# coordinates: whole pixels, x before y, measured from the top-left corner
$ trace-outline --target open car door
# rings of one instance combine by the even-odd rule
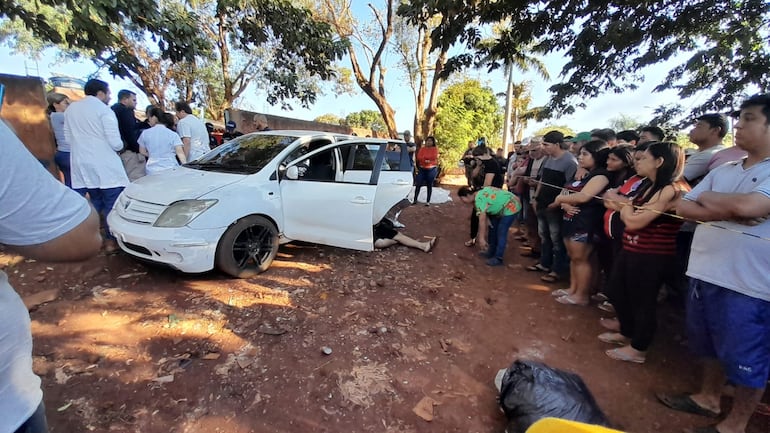
[[[329,144],[314,150],[293,161],[287,162],[285,170],[281,173],[280,190],[284,218],[283,225],[283,233],[286,238],[358,250],[369,251],[373,250],[373,222],[379,169],[369,171],[365,181],[345,180],[343,161],[350,155],[358,151],[359,158],[364,158],[357,142],[346,142]]]

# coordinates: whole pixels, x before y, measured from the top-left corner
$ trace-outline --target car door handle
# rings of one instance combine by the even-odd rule
[[[353,198],[351,201],[351,203],[358,204],[370,204],[371,202],[371,200],[367,200],[367,199],[361,196],[360,196]]]
[[[408,181],[399,179],[391,183],[394,185],[412,185],[413,183],[412,181]]]

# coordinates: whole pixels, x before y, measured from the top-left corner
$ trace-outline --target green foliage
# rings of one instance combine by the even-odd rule
[[[456,56],[447,64],[456,68],[493,63],[508,52],[518,53],[517,48],[531,46],[534,52],[543,53],[563,52],[567,62],[561,72],[562,81],[550,88],[552,97],[543,115],[569,114],[585,106],[588,99],[607,92],[619,93],[636,87],[644,79],[642,72],[649,66],[683,57],[686,61],[675,63],[666,78],[656,86],[655,91],[674,89],[682,99],[697,95],[702,103],[685,114],[680,106],[682,116],[715,111],[726,111],[737,105],[746,92],[770,88],[770,46],[767,42],[770,25],[770,3],[766,0],[718,0],[626,1],[543,0],[534,4],[530,2],[501,1],[415,0],[399,8],[399,13],[413,20],[426,12],[451,14],[453,19],[432,32],[435,47],[450,46],[458,41],[473,51]],[[482,45],[482,26],[508,20],[511,31],[499,34],[492,43]]]
[[[20,23],[42,42],[69,48],[90,51],[97,53],[108,51],[119,41],[115,29],[122,29],[127,32],[144,33],[151,35],[145,43],[152,42],[161,57],[175,61],[190,60],[210,46],[195,26],[195,20],[189,20],[177,14],[165,14],[166,10],[159,8],[156,0],[90,0],[86,2],[55,0],[14,1],[10,0],[0,0],[0,17],[5,17]]]
[[[643,126],[642,122],[632,116],[622,113],[610,119],[608,127],[612,129],[616,132],[619,132],[625,130],[637,130]]]
[[[313,120],[316,122],[338,125],[343,125],[345,122],[345,120],[336,115],[329,113],[317,117]]]
[[[386,131],[387,128],[379,111],[369,110],[361,110],[361,111],[348,114],[344,120],[344,124],[354,127],[369,129],[376,131]]]
[[[107,69],[114,75],[129,79],[148,95],[151,101],[163,102],[171,91],[176,98],[206,101],[210,117],[219,118],[258,76],[269,103],[290,107],[288,100],[298,100],[304,108],[315,102],[318,92],[317,79],[328,80],[336,73],[333,63],[345,53],[347,41],[335,37],[329,25],[314,20],[308,8],[295,6],[288,0],[219,0],[199,1],[169,0],[158,3],[154,0],[92,0],[80,3],[58,0],[0,0],[0,17],[9,17],[0,26],[0,40],[10,44],[18,51],[34,55],[49,46],[55,46],[69,55],[93,59],[98,67]]]
[[[499,147],[504,115],[492,89],[482,85],[478,80],[465,80],[449,85],[439,97],[434,135],[440,150],[440,160],[443,167],[455,167],[460,158],[466,149],[468,141],[475,141],[480,137],[486,137],[489,147],[494,148]]]
[[[532,101],[531,90],[531,83],[525,80],[524,82],[512,84],[511,122],[511,128],[513,141],[521,140],[528,123],[529,119],[535,117],[538,109],[529,107]]]
[[[561,132],[566,136],[575,136],[576,132],[567,126],[563,125],[549,125],[541,128],[536,131],[531,135],[536,136],[542,136],[551,131],[555,130]]]
[[[698,149],[696,145],[690,142],[689,138],[687,133],[684,133],[680,132],[675,134],[675,140],[674,140],[681,148],[686,149],[690,148],[694,149]]]

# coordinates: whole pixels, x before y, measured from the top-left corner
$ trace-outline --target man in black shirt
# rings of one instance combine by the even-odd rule
[[[137,141],[139,132],[138,127],[138,122],[134,115],[134,111],[136,107],[136,94],[129,90],[123,89],[118,92],[118,102],[114,104],[111,108],[117,117],[119,130],[124,147],[120,153],[120,157],[130,181],[133,181],[145,175],[145,170],[146,158],[139,153],[139,146]]]
[[[569,269],[566,251],[561,231],[563,216],[560,208],[549,208],[566,184],[573,181],[578,165],[576,159],[571,153],[567,152],[563,133],[556,131],[552,131],[543,136],[543,151],[548,157],[543,163],[540,173],[540,182],[531,198],[531,203],[536,209],[538,220],[538,230],[541,241],[541,255],[539,263],[527,268],[527,270],[549,272],[540,279],[547,282],[554,282],[565,276]]]

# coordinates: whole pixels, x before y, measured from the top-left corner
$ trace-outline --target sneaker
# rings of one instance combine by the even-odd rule
[[[504,264],[503,263],[502,259],[495,257],[493,257],[488,260],[487,259],[486,264],[489,266],[501,266]]]
[[[493,256],[487,251],[481,251],[477,254],[481,257],[486,258],[490,258]]]

